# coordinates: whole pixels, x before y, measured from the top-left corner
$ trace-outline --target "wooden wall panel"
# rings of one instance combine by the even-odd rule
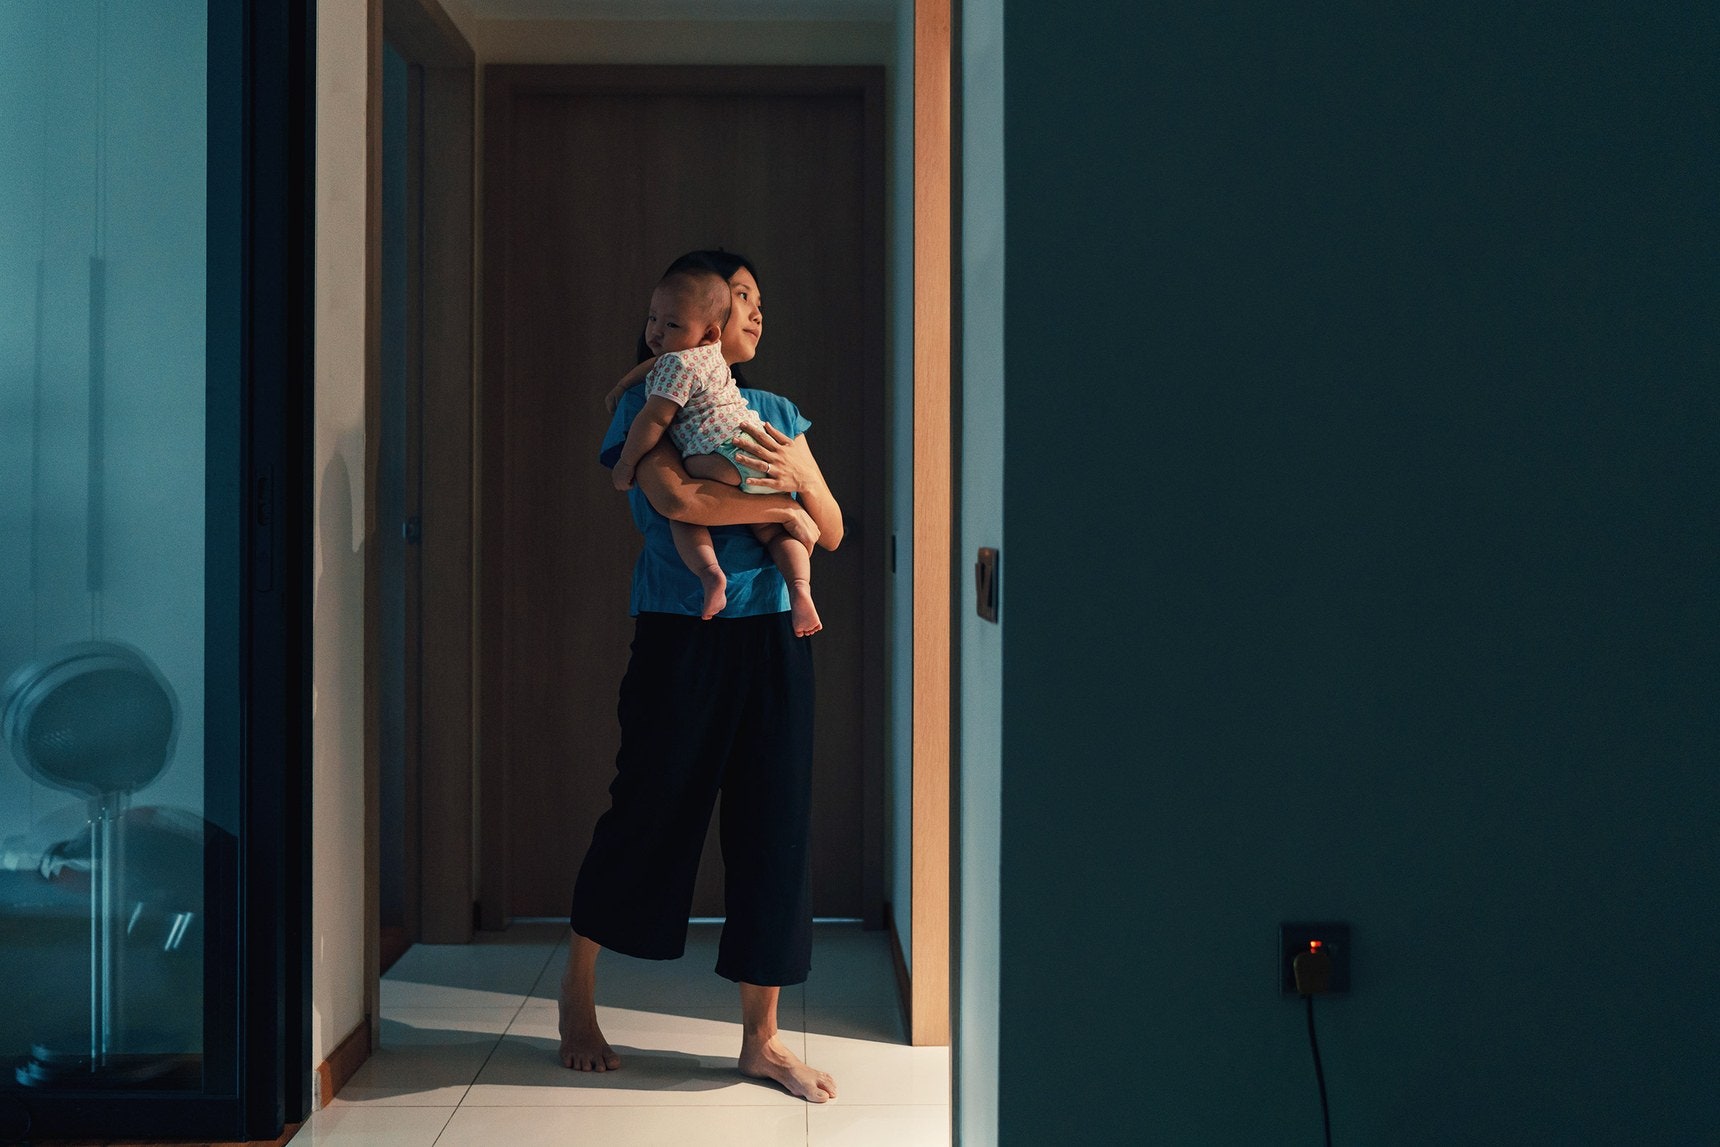
[[[882,76],[874,69],[492,68],[486,98],[486,386],[493,389],[499,457],[487,456],[484,476],[506,525],[485,540],[486,583],[502,638],[494,655],[506,714],[501,776],[508,915],[564,914],[577,865],[606,799],[618,737],[613,708],[632,630],[625,600],[639,536],[595,455],[608,420],[600,396],[628,366],[651,284],[671,258],[689,248],[720,245],[743,251],[758,263],[768,323],[759,359],[745,368],[750,383],[791,397],[815,424],[809,436],[844,510],[850,534],[839,552],[814,558],[814,584],[827,630],[813,639],[819,683],[814,850],[816,911],[882,920],[882,583],[887,574],[887,528],[883,520]],[[719,914],[721,869],[712,848],[703,867],[695,913]],[[486,794],[496,762],[486,753]],[[499,847],[487,834],[486,858]]]

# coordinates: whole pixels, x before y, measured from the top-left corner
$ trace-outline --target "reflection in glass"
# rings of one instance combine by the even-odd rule
[[[0,980],[11,994],[0,1011],[0,1088],[197,1088],[202,1081],[205,882],[231,858],[233,833],[205,820],[205,645],[206,5],[115,0],[10,0],[0,5],[0,277],[0,740]]]
[[[173,1047],[185,1045],[184,1036],[147,1035],[123,1002],[128,968],[138,961],[126,958],[127,937],[160,931],[163,908],[170,916],[163,950],[176,959],[196,912],[179,910],[200,881],[198,850],[191,850],[191,866],[163,885],[158,877],[164,853],[156,833],[147,834],[150,879],[127,880],[127,814],[131,794],[153,782],[167,764],[177,732],[177,700],[156,667],[139,650],[113,642],[84,642],[62,648],[16,671],[0,694],[0,734],[18,764],[39,784],[86,798],[88,819],[81,837],[50,847],[34,867],[47,882],[74,875],[87,885],[89,924],[89,1012],[86,1042],[66,1033],[36,1040],[28,1061],[15,1070],[19,1082],[26,1085],[82,1084],[97,1076],[105,1083],[138,1083],[188,1065]]]

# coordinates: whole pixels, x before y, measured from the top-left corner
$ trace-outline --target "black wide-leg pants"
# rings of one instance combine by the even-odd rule
[[[698,862],[719,791],[723,797],[720,836],[725,868],[726,915],[716,972],[729,980],[765,986],[801,984],[810,970],[811,924],[809,846],[814,688],[810,640],[794,637],[790,614],[709,620],[661,613],[640,613],[618,707],[622,733],[610,808],[600,817],[576,883],[570,921],[575,932],[617,952],[650,959],[675,959],[683,954]]]

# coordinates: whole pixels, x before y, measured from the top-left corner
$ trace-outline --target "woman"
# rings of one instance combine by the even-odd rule
[[[739,1069],[748,1076],[773,1079],[797,1096],[822,1104],[837,1093],[832,1077],[801,1062],[776,1037],[780,987],[804,982],[810,968],[811,926],[808,842],[813,710],[812,663],[808,639],[794,637],[787,586],[746,523],[776,521],[807,544],[834,550],[844,535],[842,515],[803,436],[808,423],[792,403],[768,392],[743,391],[761,423],[747,428],[756,445],[739,460],[768,476],[753,482],[781,492],[749,495],[719,482],[692,480],[666,440],[640,460],[629,498],[645,543],[631,582],[636,631],[618,708],[623,732],[610,808],[600,819],[576,885],[571,914],[570,954],[561,985],[561,1062],[578,1071],[618,1070],[621,1062],[599,1029],[595,1007],[595,967],[602,947],[653,960],[682,955],[697,865],[715,800],[721,791],[726,912],[716,971],[739,984],[743,1024]],[[757,274],[741,255],[705,251],[685,255],[668,269],[712,268],[730,284],[733,304],[722,334],[724,357],[732,366],[752,360],[764,327]],[[728,585],[728,605],[715,619],[700,620],[703,588],[674,550],[668,518],[709,526]],[[618,403],[600,458],[612,466],[643,399],[637,387]]]

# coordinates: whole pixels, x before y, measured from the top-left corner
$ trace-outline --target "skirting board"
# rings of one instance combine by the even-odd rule
[[[327,1108],[337,1093],[353,1076],[370,1055],[372,1046],[372,1018],[367,1015],[316,1069],[318,1085],[318,1109]]]
[[[52,1147],[284,1147],[300,1130],[302,1124],[292,1123],[286,1125],[278,1138],[273,1140],[241,1141],[184,1140],[144,1140],[121,1139],[86,1140],[37,1140],[45,1146],[51,1143]]]
[[[896,917],[890,903],[886,901],[883,906],[884,917],[888,923],[891,950],[898,988],[898,1001],[905,1030],[912,1032],[912,999],[910,975],[896,924]]]

